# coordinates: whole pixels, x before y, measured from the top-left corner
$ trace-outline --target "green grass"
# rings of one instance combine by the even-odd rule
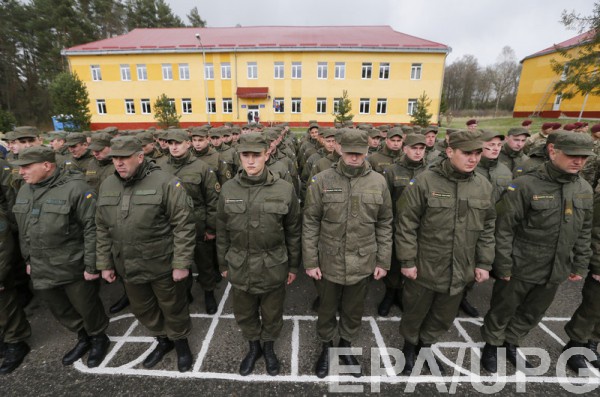
[[[522,118],[503,117],[499,118],[477,118],[478,122],[478,128],[483,129],[487,129],[503,133],[506,133],[510,128],[517,127],[521,127],[521,123],[526,119]],[[551,122],[558,122],[563,125],[573,123],[579,120],[575,118],[543,118],[533,117],[535,118],[528,118],[533,121],[530,130],[533,133],[540,132],[542,123]],[[466,129],[466,121],[473,117],[465,117],[463,118],[454,118],[449,126],[443,124],[444,126],[443,131],[447,128]],[[591,126],[600,122],[599,120],[586,119],[582,119],[581,122],[588,122],[591,128]]]

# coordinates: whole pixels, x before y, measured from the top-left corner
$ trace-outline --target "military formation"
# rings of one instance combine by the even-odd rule
[[[584,280],[582,303],[564,328],[570,340],[564,349],[579,348],[568,360],[569,367],[576,371],[590,364],[600,369],[597,347],[600,336],[600,215],[600,194],[593,194],[600,178],[600,125],[545,123],[532,135],[530,119],[504,133],[481,129],[473,118],[462,130],[445,129],[445,139],[438,139],[438,127],[354,125],[350,123],[324,129],[312,120],[303,136],[297,138],[286,123],[266,128],[258,124],[122,131],[112,126],[93,133],[53,131],[43,136],[35,127],[18,127],[4,135],[10,153],[0,161],[0,316],[1,356],[0,375],[16,370],[29,353],[30,326],[23,309],[31,298],[30,285],[58,322],[75,335],[76,343],[61,359],[68,366],[87,355],[87,367],[100,366],[111,346],[106,331],[109,321],[98,291],[117,281],[123,296],[107,309],[114,314],[128,307],[142,325],[156,338],[155,348],[140,365],[151,369],[175,349],[178,371],[189,371],[194,364],[188,338],[193,331],[189,310],[193,272],[204,293],[204,308],[211,316],[218,311],[214,291],[223,278],[232,284],[233,314],[249,349],[238,365],[241,376],[250,374],[262,356],[269,376],[279,374],[281,366],[274,347],[282,329],[286,289],[302,270],[314,281],[313,310],[317,312],[316,335],[322,347],[314,366],[318,378],[329,376],[333,347],[351,348],[358,340],[366,296],[372,280],[382,280],[387,290],[376,310],[384,318],[395,304],[403,311],[399,329],[405,361],[402,374],[410,375],[420,354],[431,354],[431,349],[450,328],[460,309],[473,318],[480,315],[467,298],[474,285],[494,278],[490,310],[483,317],[481,366],[490,373],[497,373],[499,352],[524,372],[532,365],[518,352],[523,340],[544,316],[562,282]],[[342,353],[340,363],[354,368],[353,376],[363,375],[359,357]],[[445,366],[437,358],[426,362],[432,374],[445,374]]]

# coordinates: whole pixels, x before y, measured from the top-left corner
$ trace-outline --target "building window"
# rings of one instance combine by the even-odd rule
[[[192,112],[192,102],[190,98],[183,98],[182,101],[182,113],[185,114],[191,114]]]
[[[383,98],[378,98],[377,100],[377,104],[376,113],[379,114],[386,114],[387,112],[387,99]]]
[[[147,69],[145,64],[139,64],[136,66],[137,72],[137,78],[139,81],[143,81],[147,80]]]
[[[204,66],[204,78],[208,80],[214,80],[214,67],[212,63],[206,63]]]
[[[107,114],[107,112],[106,103],[104,99],[99,99],[97,100],[96,101],[98,114]]]
[[[177,109],[175,107],[175,100],[174,98],[170,98],[168,99],[169,103],[169,104],[173,110]]]
[[[182,80],[188,80],[190,79],[190,75],[189,64],[185,63],[181,63],[183,64],[179,64],[179,79]],[[214,77],[214,72],[213,74],[213,79]]]
[[[221,63],[221,79],[231,79],[231,64],[229,63]]]
[[[150,99],[141,99],[141,113],[144,114],[150,114],[151,112],[151,106]]]
[[[210,113],[216,113],[216,103],[215,98],[208,98],[207,101],[207,112]]]
[[[412,116],[414,113],[416,109],[417,103],[417,99],[415,98],[413,98],[408,100],[408,108],[407,110],[408,114]]]
[[[328,66],[327,62],[319,62],[318,65],[317,74],[317,78],[320,79],[327,79],[328,77]]]
[[[124,81],[131,81],[131,75],[130,66],[127,64],[121,64],[120,67],[121,80]]]
[[[317,98],[316,107],[316,112],[321,114],[326,113],[326,105],[327,103],[326,98]]]
[[[379,74],[379,79],[389,79],[390,68],[390,64],[388,63],[380,63]]]
[[[284,79],[284,63],[282,62],[275,62],[274,65],[274,79]]]
[[[411,69],[411,80],[421,80],[422,64],[418,63],[419,64],[414,63],[416,64],[412,64]]]
[[[301,79],[302,77],[302,66],[301,62],[292,62],[292,69],[291,71],[292,79]]]
[[[93,81],[101,81],[102,79],[100,65],[90,65],[92,78]]]
[[[301,98],[292,98],[291,109],[291,113],[301,113]]]
[[[223,113],[232,113],[233,109],[233,105],[232,98],[223,98],[222,107],[223,105]]]
[[[345,63],[343,62],[336,62],[335,65],[334,78],[337,79],[345,79]]]
[[[368,98],[361,98],[359,104],[359,113],[362,114],[369,114],[370,112],[370,99]]]
[[[274,113],[284,113],[284,99],[282,98],[275,98],[273,103],[274,109]]]
[[[258,77],[258,67],[256,62],[248,62],[247,65],[247,78],[250,79],[257,79]]]
[[[172,80],[173,78],[172,64],[162,64],[162,72],[163,80]]]
[[[334,114],[339,114],[339,109],[341,101],[341,98],[334,98],[333,103],[333,110]]]
[[[371,79],[372,75],[372,63],[363,63],[362,66],[362,79]]]
[[[132,99],[125,99],[125,108],[126,114],[135,114],[135,107],[134,100]]]

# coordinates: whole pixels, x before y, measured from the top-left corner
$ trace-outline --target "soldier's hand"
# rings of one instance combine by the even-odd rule
[[[592,278],[597,281],[600,282],[600,275],[594,274],[592,274]]]
[[[291,285],[296,278],[296,274],[294,273],[289,272],[288,274],[287,281],[287,285]]]
[[[108,269],[110,270],[102,270],[102,278],[108,282],[109,283],[111,283],[115,281],[116,279],[115,271],[112,269]]]
[[[415,280],[417,277],[417,269],[416,267],[413,267],[409,268],[402,268],[401,271],[402,275],[407,278],[413,280]]]
[[[583,277],[580,275],[574,274],[570,274],[570,276],[568,278],[569,281],[578,281],[582,280]]]
[[[216,236],[215,234],[211,234],[207,232],[205,232],[204,241],[208,241],[213,240],[217,237]]]
[[[28,262],[26,265],[26,271],[27,275],[30,275],[31,273],[31,266]]]
[[[187,269],[173,269],[172,274],[173,280],[174,282],[178,282],[183,280],[188,277],[189,273],[189,270]]]
[[[499,277],[499,279],[504,281],[509,282],[511,278],[512,277],[508,276],[506,277]]]
[[[87,271],[84,271],[84,278],[86,281],[90,281],[95,280],[100,278],[100,274],[97,273],[97,274],[88,273]]]
[[[386,276],[387,275],[387,271],[384,269],[378,266],[377,265],[374,271],[374,279],[377,280],[378,280]]]
[[[489,271],[483,269],[477,268],[475,268],[475,281],[479,283],[485,282],[485,281],[489,279]]]
[[[320,269],[318,266],[317,268],[311,269],[306,269],[306,274],[310,277],[316,280],[320,280],[322,278],[322,274]]]

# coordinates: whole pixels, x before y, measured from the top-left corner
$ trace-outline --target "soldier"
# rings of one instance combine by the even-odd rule
[[[191,331],[191,321],[189,313],[186,282],[194,259],[195,233],[192,199],[188,197],[181,181],[159,168],[156,164],[144,158],[141,142],[135,137],[123,136],[111,140],[111,153],[116,173],[105,180],[100,188],[96,217],[97,231],[97,268],[102,270],[102,276],[109,284],[116,280],[115,269],[123,279],[126,291],[131,303],[131,310],[138,320],[157,337],[158,345],[142,363],[145,368],[151,368],[161,361],[164,355],[175,348],[177,353],[177,365],[180,373],[191,369],[193,359],[187,339]]]
[[[383,148],[379,151],[372,154],[367,157],[367,160],[370,164],[373,170],[379,173],[382,173],[384,169],[392,165],[400,156],[402,152],[401,150],[404,136],[401,128],[395,127],[388,131],[387,138],[385,139]]]
[[[335,136],[334,148],[333,152],[329,153],[326,157],[322,158],[313,165],[310,175],[308,179],[309,181],[317,174],[332,167],[331,166],[339,161],[341,154],[341,148],[340,144],[341,138],[345,131],[348,131],[344,129],[336,129],[334,138]]]
[[[90,164],[95,159],[89,149],[86,136],[82,133],[72,132],[67,137],[66,145],[71,155],[66,159],[62,165],[63,168],[67,170],[74,170],[79,171],[85,174]]]
[[[415,177],[425,170],[424,156],[426,149],[426,141],[424,136],[419,134],[409,134],[406,138],[402,149],[404,154],[400,159],[391,166],[385,169],[383,173],[391,193],[394,217],[396,220],[396,204],[401,195],[404,190]],[[378,306],[378,314],[381,316],[387,316],[393,304],[397,303],[402,310],[402,281],[399,263],[395,257],[395,248],[392,247],[391,267],[383,281],[386,286],[386,292],[384,298]]]
[[[527,155],[531,148],[537,143],[541,142],[545,143],[548,136],[553,130],[554,123],[543,123],[541,127],[541,131],[534,134],[528,137],[526,141],[524,148],[523,146],[523,150]],[[529,128],[526,129],[529,131]]]
[[[335,141],[336,129],[323,129],[319,131],[321,142],[323,146],[316,152],[311,155],[307,160],[302,170],[301,178],[301,199],[304,200],[309,179],[311,175],[313,167],[319,160],[334,152],[335,146]]]
[[[89,164],[85,174],[86,183],[97,193],[101,184],[106,178],[114,173],[115,169],[109,156],[111,135],[104,132],[93,133],[91,140],[91,144],[88,146],[94,157],[94,158]]]
[[[318,141],[319,137],[319,126],[315,121],[314,123],[310,123],[305,136],[299,150],[297,159],[299,172],[302,173],[306,160],[321,147]]]
[[[219,183],[223,184],[228,180],[232,179],[235,175],[237,168],[235,164],[235,149],[229,147],[223,144],[222,128],[212,128],[210,131],[211,146],[219,153],[219,164],[218,175],[220,178]]]
[[[490,309],[486,315],[481,331],[485,344],[481,359],[484,368],[494,374],[497,370],[497,351],[500,346],[506,349],[507,359],[516,367],[517,349],[522,339],[537,325],[552,302],[559,285],[566,280],[578,281],[586,274],[591,255],[590,242],[593,200],[591,186],[578,175],[588,156],[592,155],[592,144],[590,136],[569,133],[558,135],[554,144],[548,148],[550,160],[534,171],[515,179],[508,188],[497,206],[498,216],[496,227],[496,251],[493,268],[496,279],[493,289]],[[531,366],[525,361],[526,368]]]
[[[390,194],[384,178],[373,171],[370,164],[365,161],[368,150],[367,134],[359,130],[346,130],[341,138],[342,158],[333,167],[314,176],[308,189],[304,212],[302,236],[303,260],[307,275],[316,280],[320,301],[318,310],[317,331],[322,344],[322,351],[316,364],[316,374],[320,379],[329,374],[329,348],[333,348],[333,342],[339,333],[339,347],[348,348],[358,337],[370,275],[378,280],[385,276],[390,267],[392,238],[392,206]],[[361,376],[360,364],[354,355],[341,355],[343,363],[359,369],[353,376]],[[335,318],[339,307],[340,321]]]
[[[422,129],[421,132],[425,137],[426,145],[425,163],[428,164],[430,163],[439,156],[440,152],[435,146],[437,141],[438,127],[434,126],[429,126],[429,127]]]
[[[492,201],[494,203],[498,202],[502,195],[509,185],[512,179],[512,172],[502,163],[498,161],[505,137],[503,134],[494,131],[484,130],[481,136],[483,143],[483,149],[481,159],[477,166],[476,171],[485,177],[491,183],[493,188]],[[472,316],[477,318],[478,315]]]
[[[96,227],[94,221],[96,206],[96,194],[89,187],[80,173],[57,169],[54,150],[41,145],[23,150],[13,164],[19,166],[19,173],[26,183],[19,191],[13,210],[18,226],[21,251],[27,267],[27,273],[31,275],[34,288],[58,321],[69,330],[78,334],[78,341],[75,347],[64,355],[62,361],[63,365],[71,365],[89,350],[87,365],[91,368],[100,365],[106,354],[110,342],[105,332],[109,322],[99,296],[100,280],[95,264]]]
[[[293,179],[291,175],[292,164],[290,159],[284,156],[278,157],[277,141],[280,137],[278,132],[274,130],[266,130],[263,134],[266,142],[269,146],[268,151],[269,156],[266,164],[269,170],[280,178],[293,185],[295,189],[298,185],[298,181]]]
[[[300,238],[301,217],[299,205],[293,186],[279,178],[267,169],[266,162],[268,157],[266,140],[258,133],[241,135],[238,147],[242,168],[235,177],[224,185],[219,198],[217,228],[217,247],[220,267],[223,276],[232,282],[233,309],[236,321],[245,339],[249,341],[249,351],[241,362],[239,372],[243,377],[251,373],[258,358],[264,354],[268,374],[273,376],[279,374],[280,364],[274,350],[274,342],[278,337],[283,326],[283,306],[285,298],[285,286],[291,284],[295,279],[300,260],[301,247]],[[261,348],[261,339],[264,343]]]
[[[521,124],[521,126],[529,131],[530,131],[532,123],[532,120],[526,119],[528,120],[524,120]]]
[[[514,173],[518,167],[520,167],[529,157],[523,153],[523,147],[526,140],[530,135],[526,129],[519,127],[515,128],[512,128],[508,131],[506,139],[499,156],[499,161],[504,164]]]
[[[187,132],[180,129],[168,130],[166,137],[170,148],[170,155],[162,158],[157,162],[161,169],[179,178],[189,196],[193,201],[193,211],[196,228],[196,241],[194,253],[194,261],[198,270],[197,280],[204,291],[206,313],[213,315],[217,310],[217,305],[214,293],[216,286],[216,275],[214,269],[214,262],[213,247],[216,234],[216,210],[218,198],[221,187],[214,172],[206,163],[194,156],[190,153],[191,141]],[[188,283],[190,289],[192,284]]]
[[[152,133],[148,132],[143,132],[136,135],[136,136],[140,141],[142,145],[142,149],[144,153],[145,158],[149,160],[153,160],[155,161],[164,156],[164,154],[161,149],[157,147],[154,139]]]
[[[368,154],[372,156],[373,153],[378,151],[380,146],[381,142],[382,135],[380,130],[378,129],[372,128],[367,131],[368,137],[368,147],[369,145]]]
[[[396,254],[405,280],[402,299],[404,310],[400,325],[400,333],[404,339],[403,353],[406,361],[403,374],[408,375],[412,373],[416,355],[426,349],[425,354],[431,354],[430,348],[451,326],[459,307],[466,285],[472,281],[483,282],[487,280],[493,259],[495,212],[491,200],[492,186],[486,179],[474,171],[481,157],[482,145],[479,131],[460,131],[451,135],[446,151],[448,159],[420,174],[404,191],[397,205],[395,241]],[[443,365],[436,359],[438,369],[430,368],[434,374],[445,373]]]
[[[466,123],[467,130],[470,131],[476,131],[478,126],[478,123],[476,119],[469,119]]]
[[[14,283],[13,264],[13,255],[15,242],[11,230],[9,220],[4,210],[0,208],[0,336],[0,353],[4,353],[4,360],[0,366],[0,374],[7,374],[15,370],[21,363],[31,349],[25,341],[31,334],[31,329],[22,307],[18,302],[17,293]]]
[[[69,155],[68,147],[66,145],[66,134],[62,131],[52,131],[48,133],[48,137],[51,148],[55,151],[56,155],[56,164],[63,164]]]
[[[192,141],[192,153],[206,163],[214,172],[218,172],[219,168],[219,153],[214,148],[210,146],[210,140],[208,136],[208,129],[199,127],[193,127],[190,134]]]

